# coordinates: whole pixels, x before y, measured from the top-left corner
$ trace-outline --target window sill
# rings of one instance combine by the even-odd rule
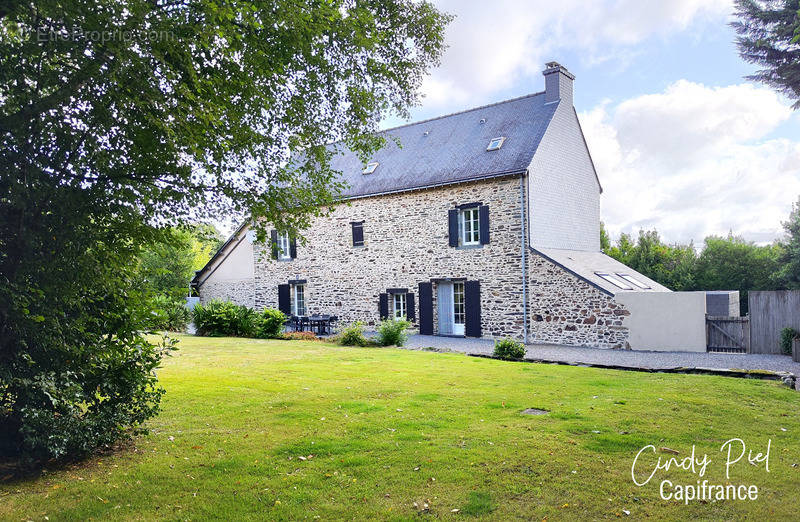
[[[458,247],[454,247],[459,250],[465,250],[478,249],[483,248],[484,244],[476,244],[474,245],[459,245]]]

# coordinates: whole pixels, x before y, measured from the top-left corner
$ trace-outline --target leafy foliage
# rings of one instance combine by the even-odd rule
[[[781,258],[784,248],[776,244],[760,246],[731,234],[725,237],[710,236],[705,239],[703,248],[698,256],[692,243],[668,245],[662,242],[657,231],[640,231],[636,242],[624,233],[613,246],[610,242],[603,252],[667,287],[677,291],[706,290],[740,290],[741,314],[747,314],[747,294],[749,290],[772,290],[781,288]]]
[[[782,250],[779,256],[780,269],[777,275],[777,279],[782,286],[789,289],[800,289],[800,199],[794,204],[788,220],[783,225],[787,235],[780,245]]]
[[[408,337],[407,330],[412,323],[404,319],[396,319],[392,318],[381,321],[377,329],[377,333],[376,342],[382,346],[402,346],[406,341]]]
[[[157,330],[166,330],[176,332],[184,332],[191,317],[191,313],[187,307],[184,298],[161,295],[157,295],[150,299],[151,312],[152,316],[149,322],[150,328]]]
[[[287,318],[281,311],[276,309],[266,308],[256,317],[255,321],[254,336],[260,338],[280,338]]]
[[[498,358],[506,360],[521,360],[525,355],[525,348],[523,344],[507,338],[495,342],[493,355]]]
[[[224,336],[255,337],[258,314],[254,310],[246,306],[232,303],[228,301],[213,300],[205,305],[199,304],[195,305],[192,313],[194,322],[198,335],[205,336]]]
[[[163,238],[147,244],[140,255],[139,276],[144,287],[157,294],[179,297],[187,295],[190,281],[195,271],[203,267],[222,243],[219,232],[211,225],[195,225],[189,228],[169,228],[164,230]]]
[[[790,327],[781,329],[780,344],[783,353],[788,355],[792,355],[792,347],[794,339],[800,338],[800,332]]]
[[[281,339],[290,340],[319,340],[315,333],[310,331],[293,331],[283,333],[280,337]]]
[[[364,335],[364,324],[360,321],[356,321],[349,324],[340,331],[337,336],[337,341],[340,345],[347,346],[365,346],[368,344],[368,340]]]
[[[99,216],[88,216],[81,210],[92,203],[85,193],[75,191],[63,199],[41,185],[28,191],[30,199],[0,198],[0,277],[4,282],[0,286],[0,453],[21,457],[29,462],[86,454],[113,441],[136,428],[157,412],[163,390],[158,386],[155,372],[166,350],[175,347],[169,340],[154,345],[143,336],[151,321],[146,295],[135,283],[135,247],[126,238],[136,234],[156,234],[149,229],[125,221],[126,207],[119,206],[115,215],[103,217],[103,226],[98,226]],[[35,202],[47,192],[51,193],[47,208],[37,208]],[[9,176],[0,177],[0,193],[9,194]]]
[[[745,315],[748,309],[748,290],[768,290],[777,289],[775,275],[779,268],[778,258],[781,250],[777,245],[759,246],[730,234],[726,237],[711,236],[706,238],[703,250],[698,259],[695,270],[695,288],[705,290],[739,290],[741,311]]]
[[[343,186],[330,166],[328,143],[335,140],[368,158],[383,142],[371,133],[388,113],[406,115],[425,73],[440,57],[447,18],[426,1],[278,0],[271,2],[240,0],[165,2],[130,0],[103,3],[17,0],[0,6],[0,313],[0,424],[7,446],[32,456],[78,454],[111,439],[155,413],[160,395],[153,373],[162,353],[140,336],[150,318],[147,301],[135,270],[140,245],[169,240],[162,228],[215,217],[238,218],[252,215],[258,228],[269,222],[281,229],[299,231],[336,199]],[[161,289],[185,285],[185,274],[175,269],[176,282],[157,282]],[[241,312],[235,332],[245,331],[248,314]]]
[[[794,108],[800,108],[800,43],[797,38],[800,33],[800,2],[793,0],[766,1],[762,0],[735,0],[735,15],[738,19],[730,24],[739,35],[736,40],[740,55],[745,61],[764,67],[756,73],[747,77],[751,80],[759,81],[796,100]]]

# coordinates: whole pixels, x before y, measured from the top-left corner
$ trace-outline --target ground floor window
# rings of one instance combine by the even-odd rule
[[[291,286],[291,314],[297,316],[302,316],[306,315],[305,284],[295,284]]]
[[[407,316],[407,302],[406,293],[394,293],[393,296],[393,317],[396,319],[405,319]]]
[[[453,285],[453,294],[454,316],[454,323],[457,325],[461,325],[465,324],[465,305],[464,282],[455,282]]]

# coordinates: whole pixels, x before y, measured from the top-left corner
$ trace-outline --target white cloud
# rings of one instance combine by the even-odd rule
[[[779,235],[792,203],[800,194],[800,142],[767,136],[781,124],[794,116],[789,106],[770,90],[746,84],[723,87],[708,87],[680,79],[661,93],[640,96],[613,106],[605,103],[581,115],[582,126],[604,189],[603,217],[613,235],[655,226],[667,239],[675,241],[700,240],[711,233],[724,234],[731,230],[755,241],[769,241]]]
[[[587,63],[603,62],[612,57],[618,65],[621,58],[637,53],[635,45],[650,37],[667,35],[685,29],[696,21],[724,19],[730,12],[730,0],[609,0],[588,2],[584,0],[535,1],[525,0],[496,0],[492,2],[465,2],[461,0],[438,0],[436,5],[457,17],[447,29],[446,40],[449,46],[442,60],[442,64],[424,83],[425,104],[428,108],[461,106],[480,99],[485,95],[509,87],[518,77],[538,75],[545,61],[555,58],[563,51],[580,51]]]

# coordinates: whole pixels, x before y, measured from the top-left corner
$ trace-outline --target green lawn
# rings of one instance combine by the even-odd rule
[[[155,519],[416,519],[421,516],[449,519],[469,518],[558,520],[634,518],[673,519],[797,518],[800,465],[800,394],[774,382],[693,375],[653,374],[488,360],[458,355],[376,348],[343,348],[323,343],[197,338],[187,336],[159,374],[166,391],[162,415],[148,423],[152,433],[137,439],[133,447],[68,468],[49,470],[37,479],[0,484],[0,520]],[[732,467],[730,483],[758,485],[758,500],[683,503],[659,499],[659,483],[666,478],[681,484],[696,484],[697,477],[683,470],[662,471],[648,484],[639,488],[631,481],[631,464],[638,450],[649,443],[674,449],[684,458],[695,444],[698,458],[706,452],[712,460],[705,477],[712,484],[726,484],[721,443],[736,436],[745,440],[748,448],[763,452],[771,438],[769,472],[744,460]],[[519,411],[529,407],[551,410],[544,416],[522,416]],[[647,453],[647,465],[672,455]]]

